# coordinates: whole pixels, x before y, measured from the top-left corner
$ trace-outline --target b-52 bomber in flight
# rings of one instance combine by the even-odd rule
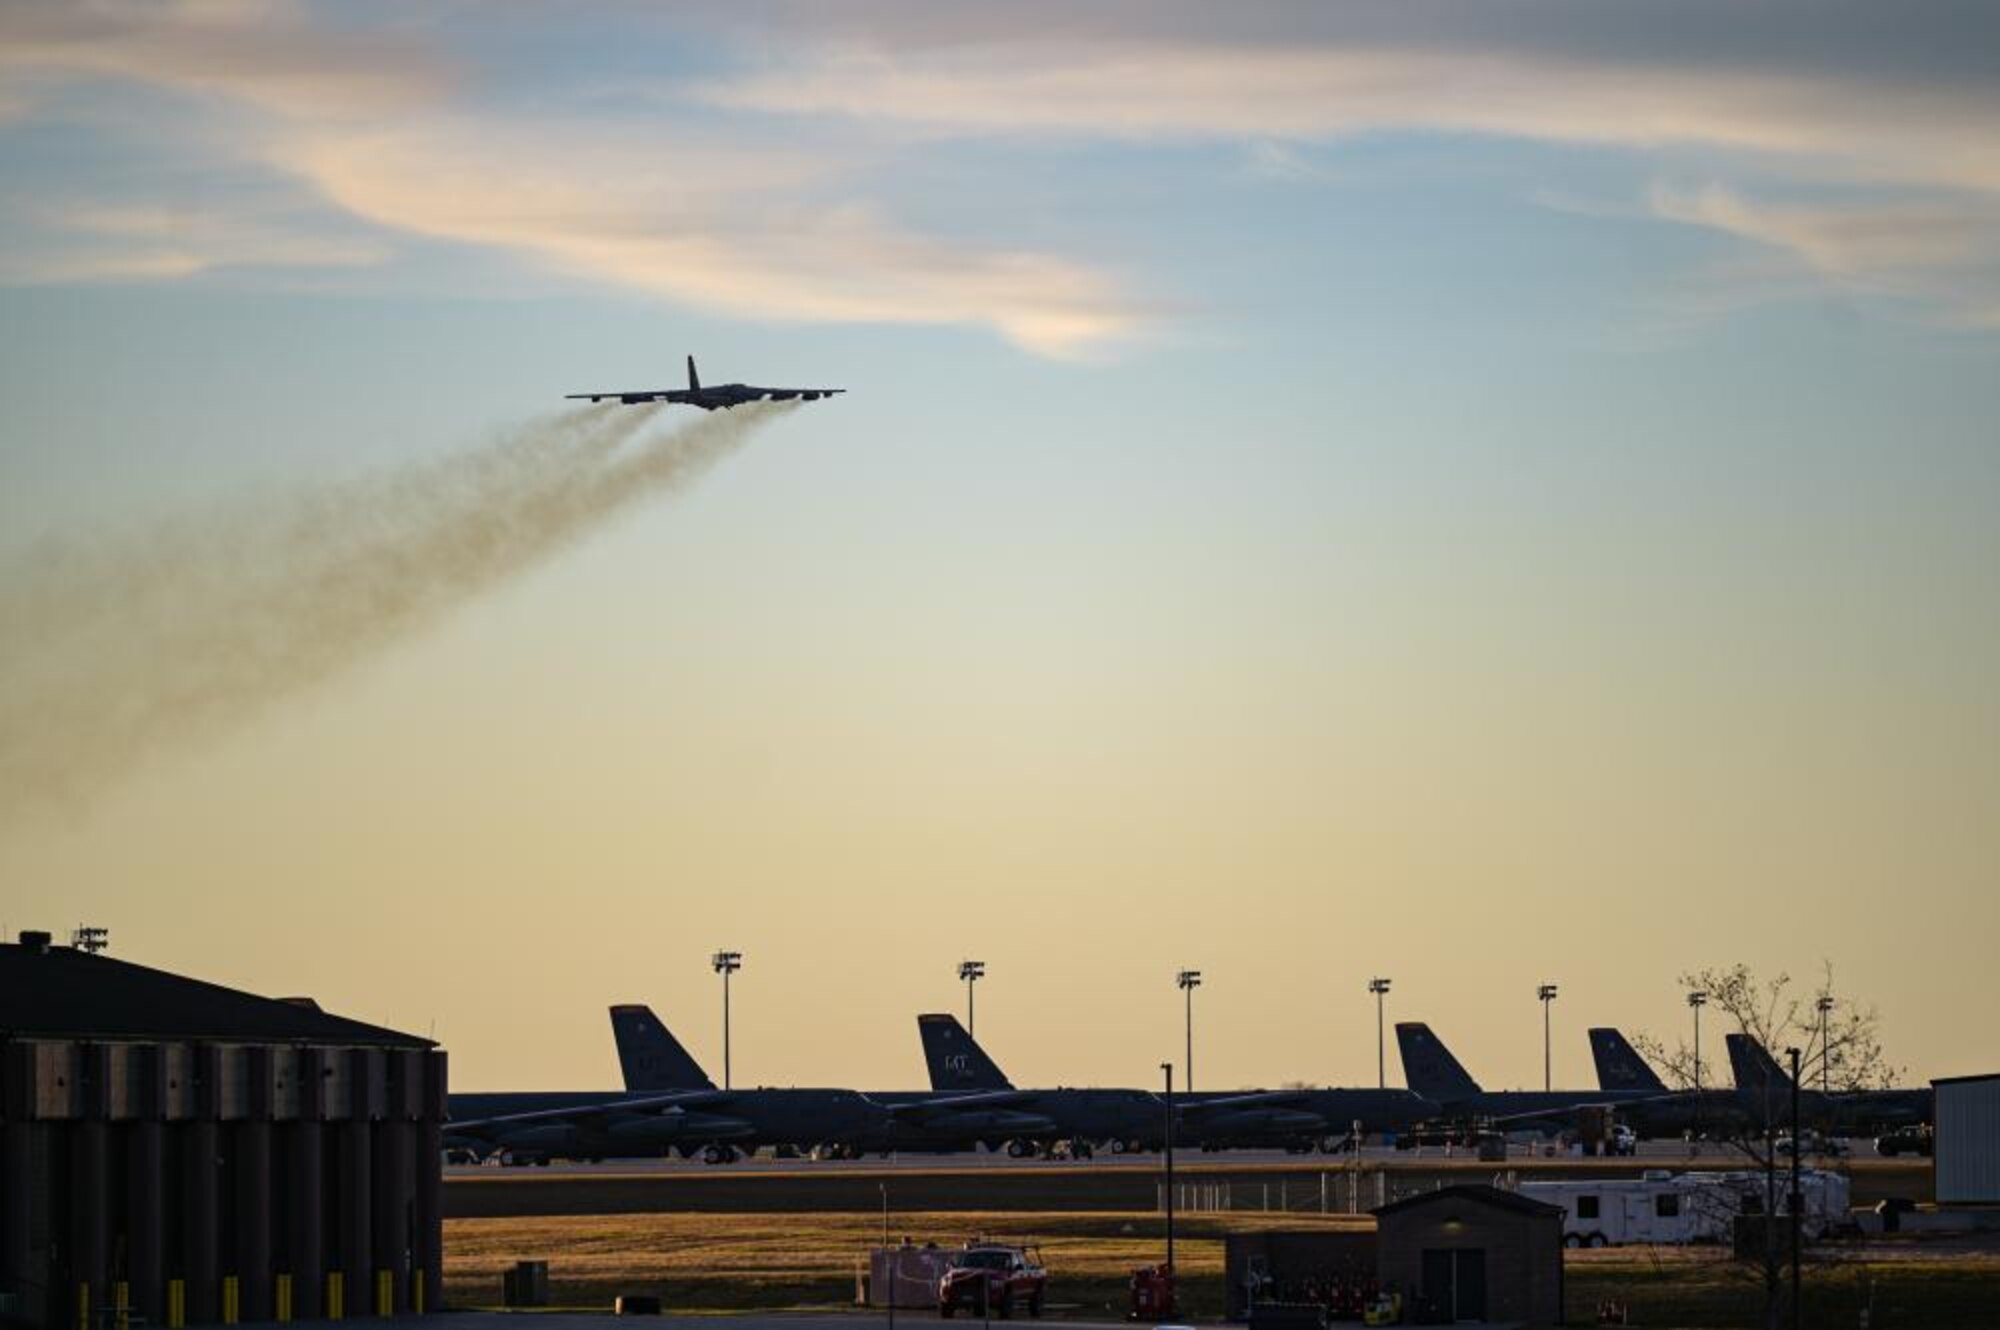
[[[688,385],[685,389],[615,390],[569,394],[565,400],[587,400],[594,403],[612,399],[627,405],[659,402],[692,405],[708,411],[727,409],[753,402],[802,400],[811,401],[845,392],[843,388],[774,388],[736,383],[702,386],[692,355],[687,358]]]

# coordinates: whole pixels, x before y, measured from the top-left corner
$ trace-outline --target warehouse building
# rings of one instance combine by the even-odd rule
[[[1933,1080],[1935,1099],[1934,1173],[1936,1202],[1940,1205],[2000,1205],[2000,1073]]]
[[[269,999],[53,944],[46,933],[23,933],[17,945],[0,944],[0,1320],[59,1330],[126,1323],[128,1317],[168,1327],[206,1323],[422,1312],[441,1304],[441,1133],[446,1101],[446,1056],[427,1040],[327,1014],[305,999]]]

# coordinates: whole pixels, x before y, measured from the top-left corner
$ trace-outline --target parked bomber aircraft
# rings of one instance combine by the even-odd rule
[[[1441,1104],[1446,1117],[1477,1121],[1496,1128],[1553,1134],[1577,1125],[1580,1109],[1606,1106],[1630,1117],[1656,1110],[1681,1113],[1690,1106],[1676,1102],[1681,1098],[1662,1087],[1602,1088],[1591,1090],[1485,1091],[1425,1023],[1411,1022],[1395,1026],[1407,1084],[1412,1090]],[[1640,1134],[1661,1134],[1667,1128],[1648,1122]]]
[[[1704,1088],[1698,1096],[1692,1091],[1669,1092],[1655,1072],[1616,1029],[1592,1029],[1590,1036],[1600,1084],[1608,1091],[1637,1090],[1653,1096],[1632,1106],[1629,1115],[1642,1135],[1666,1135],[1688,1130],[1711,1133],[1790,1126],[1790,1076],[1753,1037],[1739,1032],[1725,1036],[1735,1087]],[[1825,1094],[1810,1088],[1810,1071],[1801,1090],[1801,1118],[1805,1124],[1828,1134],[1875,1134],[1894,1127],[1931,1122],[1935,1096],[1927,1089],[1892,1089]]]
[[[1437,1106],[1408,1091],[1368,1089],[1299,1089],[1200,1093],[1175,1096],[1175,1135],[1179,1141],[1206,1149],[1281,1147],[1299,1151],[1337,1148],[1358,1120],[1364,1133],[1400,1129],[1438,1113]],[[1165,1135],[1164,1104],[1158,1095],[1142,1090],[1071,1088],[1018,1090],[952,1014],[919,1015],[919,1029],[934,1090],[954,1089],[1017,1094],[1022,1108],[1048,1117],[1054,1125],[1052,1136],[1033,1145],[1067,1140],[1072,1150],[1087,1154],[1100,1145],[1116,1150],[1159,1147]]]
[[[566,400],[587,400],[594,403],[613,398],[624,405],[659,402],[692,405],[708,411],[730,408],[752,402],[800,400],[811,401],[845,392],[843,388],[771,388],[735,383],[703,387],[699,379],[692,355],[687,358],[688,386],[683,389],[613,390],[568,394]]]
[[[1812,1077],[1809,1070],[1800,1084],[1800,1117],[1804,1125],[1835,1135],[1873,1135],[1895,1127],[1935,1122],[1935,1096],[1931,1089],[1891,1089],[1824,1092],[1809,1088]],[[1742,1110],[1756,1129],[1789,1126],[1792,1078],[1761,1043],[1747,1033],[1730,1033],[1725,1040]]]
[[[651,1010],[638,1006],[612,1007],[611,1020],[628,1086],[624,1091],[452,1095],[446,1143],[485,1155],[503,1151],[519,1160],[653,1157],[670,1151],[722,1164],[765,1145],[829,1149],[837,1153],[954,1151],[989,1142],[1045,1134],[1053,1125],[1045,1118],[1013,1109],[1006,1096],[920,1092],[871,1096],[845,1089],[793,1088],[718,1089]]]

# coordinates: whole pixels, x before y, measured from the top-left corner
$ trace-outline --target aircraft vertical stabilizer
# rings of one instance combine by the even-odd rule
[[[1616,1028],[1591,1028],[1588,1033],[1600,1090],[1639,1091],[1665,1094],[1668,1089],[1652,1068]]]
[[[1420,1095],[1444,1102],[1476,1096],[1481,1092],[1478,1084],[1426,1024],[1418,1022],[1396,1024],[1399,1048],[1408,1087]]]
[[[932,1088],[936,1092],[1003,1090],[1014,1088],[1005,1075],[952,1014],[920,1014],[917,1019]]]
[[[626,1089],[635,1092],[655,1092],[714,1089],[714,1084],[661,1020],[644,1004],[611,1005],[609,1012]]]

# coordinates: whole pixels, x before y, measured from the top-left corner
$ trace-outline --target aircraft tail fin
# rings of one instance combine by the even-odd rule
[[[1725,1040],[1734,1080],[1738,1091],[1760,1095],[1775,1095],[1789,1092],[1791,1078],[1757,1039],[1746,1033],[1729,1033]]]
[[[1468,1097],[1480,1093],[1479,1085],[1427,1025],[1419,1022],[1399,1022],[1396,1026],[1400,1054],[1408,1088],[1420,1095],[1444,1101]]]
[[[644,1004],[611,1005],[609,1012],[626,1090],[646,1092],[715,1089],[714,1084],[661,1020]]]
[[[919,1030],[933,1091],[968,1091],[1005,1090],[1014,1088],[1006,1076],[953,1015],[946,1013],[918,1015]]]
[[[1666,1093],[1667,1088],[1655,1071],[1616,1028],[1591,1028],[1588,1035],[1600,1089],[1606,1090]]]
[[[688,386],[690,390],[699,390],[701,386],[699,380],[693,356],[687,356]]]

